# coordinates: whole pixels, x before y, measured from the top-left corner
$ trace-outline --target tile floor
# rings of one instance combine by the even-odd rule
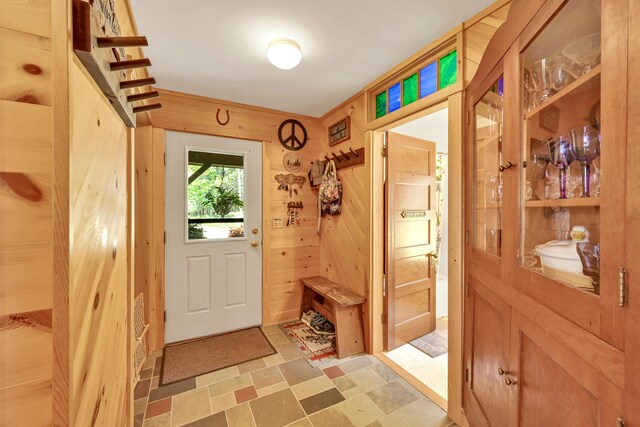
[[[433,358],[429,356],[410,344],[407,343],[395,349],[385,353],[387,357],[396,363],[429,388],[446,400],[448,393],[448,353]],[[448,317],[437,318],[437,329],[444,333],[448,333]]]
[[[312,367],[276,326],[262,328],[279,353],[270,356],[158,388],[161,360],[161,351],[149,356],[142,371],[141,378],[135,390],[135,426],[152,427],[166,426],[279,427],[284,426],[307,427],[375,426],[386,427],[439,427],[454,425],[440,408],[373,356],[363,355],[323,363],[320,367]]]

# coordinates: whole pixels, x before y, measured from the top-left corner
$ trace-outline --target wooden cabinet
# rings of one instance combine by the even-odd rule
[[[627,227],[638,214],[637,204],[626,204],[626,179],[637,171],[627,158],[629,55],[630,2],[624,0],[522,0],[513,2],[508,18],[488,45],[478,71],[466,90],[466,206],[465,291],[464,409],[471,426],[612,425],[625,416],[625,390],[636,390],[639,379],[628,376],[625,359],[634,360],[637,345],[625,344],[625,319],[639,308],[628,305],[626,275],[638,262],[625,249],[630,233],[639,234]]]

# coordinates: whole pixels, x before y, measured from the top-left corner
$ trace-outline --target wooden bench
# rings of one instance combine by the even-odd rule
[[[363,296],[359,295],[340,285],[320,276],[300,279],[304,287],[300,315],[311,309],[321,314],[335,326],[336,338],[336,350],[338,359],[363,352],[364,348],[363,314],[362,305],[366,300]]]

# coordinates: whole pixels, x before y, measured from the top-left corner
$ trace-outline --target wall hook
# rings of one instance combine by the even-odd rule
[[[349,155],[344,152],[343,150],[339,150],[339,151],[341,154],[342,155],[347,159],[345,160],[349,160],[350,159]]]
[[[216,119],[218,123],[222,126],[224,126],[228,124],[230,120],[229,110],[227,108],[226,113],[227,118],[225,122],[222,122],[219,118],[220,109],[218,109],[216,115]]]
[[[330,159],[326,154],[324,157],[328,163],[330,160]]]
[[[349,151],[357,157],[355,158],[359,157],[359,154],[355,151],[354,151],[352,147],[349,147]]]
[[[342,160],[333,152],[331,152],[332,157],[338,161],[340,163]]]

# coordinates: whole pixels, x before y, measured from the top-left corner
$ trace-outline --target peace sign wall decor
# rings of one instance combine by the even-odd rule
[[[294,119],[287,119],[280,124],[278,131],[278,138],[281,144],[288,150],[295,151],[302,149],[308,140],[307,132],[302,123]]]

